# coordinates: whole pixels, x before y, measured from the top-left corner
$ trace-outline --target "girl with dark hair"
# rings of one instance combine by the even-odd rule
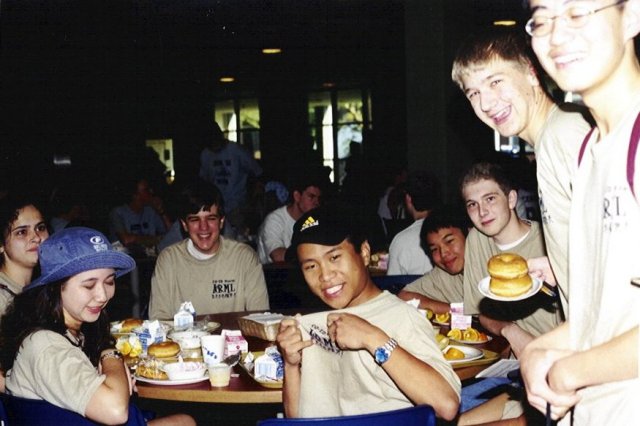
[[[0,207],[0,317],[16,295],[22,292],[23,287],[31,282],[33,272],[38,263],[38,247],[49,235],[45,221],[40,211],[32,200],[13,198],[11,196],[2,200]]]
[[[135,268],[135,261],[127,255],[113,250],[107,238],[93,229],[76,227],[60,231],[44,242],[39,248],[41,275],[16,296],[0,324],[0,368],[6,372],[6,392],[14,396],[34,400],[43,400],[102,424],[122,424],[127,422],[129,415],[129,402],[134,383],[110,333],[108,316],[105,308],[115,292],[115,279]],[[195,425],[193,419],[185,414],[150,420],[148,424]]]

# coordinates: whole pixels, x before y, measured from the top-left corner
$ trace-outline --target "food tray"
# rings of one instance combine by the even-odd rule
[[[285,317],[280,314],[270,314],[267,313],[263,314],[254,314],[237,319],[243,335],[248,336],[253,336],[270,341],[275,341],[279,327],[280,321]]]

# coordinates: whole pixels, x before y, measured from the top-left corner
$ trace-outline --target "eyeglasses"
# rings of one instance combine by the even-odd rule
[[[593,6],[581,5],[574,5],[569,7],[559,14],[554,16],[543,16],[533,17],[526,23],[525,28],[526,32],[531,36],[536,37],[542,37],[548,35],[552,30],[554,21],[559,18],[565,21],[566,25],[570,28],[575,29],[580,28],[586,25],[590,16],[606,9],[625,3],[628,0],[617,0],[616,2],[599,8],[593,8]]]

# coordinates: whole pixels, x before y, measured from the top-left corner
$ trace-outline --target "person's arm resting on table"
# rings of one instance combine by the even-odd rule
[[[481,313],[479,317],[480,324],[492,334],[502,336],[509,342],[511,349],[517,358],[519,358],[527,344],[528,344],[535,338],[530,334],[515,323],[508,321],[495,320]]]
[[[409,301],[413,299],[417,299],[420,301],[419,306],[420,309],[429,309],[436,314],[441,314],[450,312],[450,305],[447,303],[435,300],[421,294],[414,292],[406,290],[401,290],[397,295],[401,300]]]
[[[131,380],[122,357],[114,357],[106,355],[115,351],[112,349],[108,349],[102,352],[100,363],[101,372],[106,376],[105,380],[91,397],[85,411],[85,415],[92,420],[105,424],[122,424],[127,422],[128,414],[129,399],[131,392]]]

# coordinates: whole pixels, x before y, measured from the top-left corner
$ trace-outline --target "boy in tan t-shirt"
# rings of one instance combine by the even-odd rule
[[[288,256],[297,259],[310,290],[332,308],[341,312],[328,312],[322,325],[326,340],[304,340],[300,327],[305,318],[283,320],[281,324],[277,340],[283,355],[285,374],[283,396],[286,415],[290,417],[311,417],[315,415],[315,405],[324,404],[324,416],[346,415],[382,411],[419,404],[431,405],[438,416],[451,421],[458,412],[460,385],[459,380],[440,352],[426,318],[413,308],[387,292],[382,292],[371,280],[367,268],[370,258],[370,245],[357,231],[357,227],[343,209],[317,209],[304,214],[296,223]],[[326,359],[333,353],[338,355],[331,358],[331,366],[315,364],[318,359]],[[325,350],[328,355],[307,356]],[[419,351],[415,352],[416,342],[420,342]]]

